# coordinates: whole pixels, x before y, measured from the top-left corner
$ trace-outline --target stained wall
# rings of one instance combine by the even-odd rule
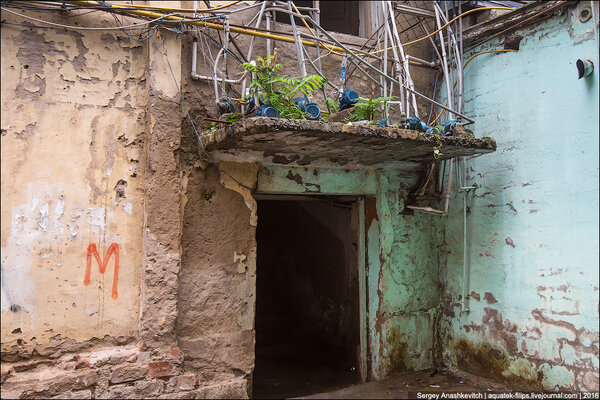
[[[145,122],[147,51],[144,45],[123,38],[123,33],[27,27],[29,21],[10,14],[10,21],[25,24],[18,26],[2,23],[2,120],[2,354],[5,361],[5,354],[52,354],[44,348],[58,345],[66,339],[80,341],[105,337],[131,337],[137,334],[141,253],[141,229],[143,209],[142,175]],[[100,274],[96,254],[107,269]],[[87,264],[90,269],[89,283],[85,281]],[[88,15],[85,23],[94,24]],[[115,24],[111,18],[104,21],[108,24]]]
[[[514,32],[522,37],[518,52],[480,55],[465,70],[465,112],[476,120],[473,129],[477,136],[493,136],[498,142],[498,152],[466,162],[465,186],[477,184],[478,188],[467,196],[467,223],[466,282],[462,281],[463,249],[463,218],[461,212],[449,214],[444,232],[441,271],[443,317],[441,324],[444,360],[449,365],[502,380],[553,390],[598,390],[599,351],[598,316],[598,153],[598,44],[593,19],[582,22],[578,13],[591,2],[578,2],[557,12],[550,18]],[[576,59],[591,59],[595,67],[592,76],[577,80]],[[479,51],[502,48],[502,38],[492,40],[473,49],[465,58]],[[463,196],[454,192],[450,210],[462,210]],[[471,311],[461,313],[460,305],[463,283],[466,289],[466,306]]]

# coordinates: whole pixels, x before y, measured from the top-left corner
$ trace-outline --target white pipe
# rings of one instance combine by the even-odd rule
[[[213,81],[215,97],[215,102],[219,103],[218,102],[219,97],[218,88],[217,73],[218,61],[220,57],[223,52],[223,48],[221,48],[217,54],[214,64],[213,69]]]
[[[259,28],[265,8],[270,1],[263,1],[258,16],[255,28]],[[255,36],[251,36],[250,42],[246,59],[250,61],[252,55],[253,47]],[[245,78],[246,74],[244,74],[242,82],[242,96],[245,96],[246,86],[246,80]],[[241,110],[242,114],[245,114],[245,107],[242,103]],[[255,104],[258,105],[257,101]],[[259,4],[258,2],[254,4]]]
[[[197,42],[197,38],[194,37],[193,41],[192,54],[192,66],[191,75],[192,79],[197,80],[204,80],[213,81],[215,77],[209,76],[205,76],[197,74],[197,53],[198,51],[197,46],[198,46]],[[225,83],[236,84],[240,83],[243,77],[237,80],[225,79]],[[217,82],[222,82],[223,78],[216,77]]]
[[[453,159],[451,159],[449,163],[448,182],[446,190],[445,201],[444,212],[447,213],[448,211],[450,195],[451,185],[452,179]]]
[[[463,193],[463,255],[462,278],[462,289],[461,308],[461,312],[468,312],[471,310],[466,307],[465,291],[466,275],[466,256],[467,246],[466,223],[466,190]]]
[[[435,67],[435,62],[431,62],[423,60],[419,58],[409,55],[408,55],[405,57],[409,60],[413,60],[423,64],[431,67]]]
[[[452,181],[452,167],[453,159],[450,159],[450,163],[448,175],[448,181],[446,189],[445,202],[444,210],[440,210],[434,209],[430,207],[422,207],[410,205],[407,205],[406,208],[412,209],[417,211],[421,211],[435,214],[440,215],[445,215],[448,213],[449,205],[450,193]]]
[[[461,308],[461,312],[470,312],[470,309],[466,305],[466,284],[467,276],[466,278],[467,260],[467,236],[466,207],[466,196],[468,191],[476,189],[476,186],[466,187],[465,188],[464,183],[465,161],[463,160],[459,163],[462,167],[460,177],[461,182],[458,191],[463,193],[463,256],[462,279],[462,289]]]
[[[266,39],[266,49],[267,57],[271,55],[272,53],[272,44],[271,39]],[[271,29],[271,12],[267,12],[265,15],[266,21],[266,29],[270,31]]]
[[[445,82],[446,83],[447,101],[449,109],[453,109],[450,82],[448,70],[447,59],[444,42],[443,35],[441,31],[439,33],[441,51],[442,53],[442,64]],[[439,12],[437,7],[433,7],[436,15],[436,22],[438,28],[442,26],[440,20]],[[449,111],[449,118],[451,119],[454,115]]]
[[[313,3],[316,9],[315,12],[315,20],[318,26],[319,24],[320,26],[320,4],[319,0],[314,0]],[[318,71],[322,71],[321,58],[320,51],[321,47],[318,42],[320,41],[318,40],[316,41],[317,47],[316,46],[317,56],[317,61]],[[321,37],[320,31],[316,28],[315,33],[318,39],[322,38]],[[321,73],[322,76],[322,72],[319,73]]]
[[[405,73],[407,84],[406,91],[407,89],[407,95],[406,99],[407,103],[406,109],[408,114],[409,96],[410,98],[411,96],[413,103],[414,115],[418,117],[418,112],[416,98],[412,91],[410,97],[408,92],[411,88],[414,92],[414,84],[410,75],[408,60],[406,59],[395,21],[395,16],[393,12],[393,8],[390,2],[388,0],[387,4],[391,13],[391,20],[393,32],[396,39],[398,48]]]
[[[306,67],[305,62],[304,55],[302,51],[301,46],[303,46],[302,42],[299,36],[294,17],[292,14],[293,13],[291,5],[291,2],[288,2],[288,9],[290,16],[290,20],[292,28],[293,35],[295,43],[297,58],[299,64],[299,68],[300,76],[306,76]]]
[[[225,15],[225,21],[224,25],[225,31],[223,49],[223,68],[222,77],[225,78],[227,75],[227,59],[229,47],[229,36],[230,32],[229,25],[229,17]],[[222,92],[226,95],[226,83],[224,79],[220,82],[222,82]]]
[[[462,77],[462,67],[461,56],[457,41],[453,32],[449,25],[448,28],[454,49],[456,57],[456,63],[457,75],[459,91],[459,98],[457,102],[457,109],[458,113],[462,113],[462,100],[461,102],[463,84]],[[445,25],[448,21],[445,16],[441,12],[441,10],[437,4],[438,3],[434,3],[434,7],[438,8],[440,12],[440,15]]]
[[[392,44],[392,52],[395,60],[394,67],[397,73],[397,80],[402,83],[402,77],[400,73],[399,62],[398,63],[399,58],[397,50],[392,37],[390,28],[389,23],[389,11],[388,7],[384,6],[383,8],[384,12],[385,30],[386,34],[385,39],[385,48],[386,50],[385,55],[387,59],[387,41],[388,37]],[[405,102],[404,94],[404,90],[401,83],[399,87],[401,103],[400,106],[400,113],[404,112],[408,118],[408,110],[404,110],[404,100]],[[390,91],[391,94],[391,88]]]

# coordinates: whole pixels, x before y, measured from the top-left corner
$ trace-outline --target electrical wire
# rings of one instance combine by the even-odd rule
[[[167,17],[169,15],[164,15],[160,17],[154,19],[139,23],[131,24],[126,26],[110,27],[88,27],[74,26],[59,24],[51,22],[28,16],[9,10],[4,7],[0,7],[4,11],[11,13],[24,18],[36,21],[42,23],[50,25],[68,29],[85,30],[93,30],[97,31],[104,30],[121,30],[124,28],[131,28],[149,24],[160,20]]]
[[[490,50],[479,52],[471,56],[465,63],[463,67],[463,70],[470,62],[472,60],[476,57],[483,54],[493,53],[510,52],[516,52],[519,50],[509,49],[499,49],[495,50]],[[430,125],[433,125],[440,117],[445,110],[442,110],[437,116],[431,123]],[[455,82],[453,87],[456,87],[457,82]],[[447,102],[444,104],[447,105]]]
[[[204,9],[187,9],[179,8],[159,7],[139,5],[129,4],[111,3],[111,6],[118,7],[132,8],[137,9],[144,10],[156,10],[170,12],[188,13],[201,12],[209,12],[218,10],[226,8],[241,2],[241,0],[237,0],[226,4],[212,8]]]
[[[70,11],[80,10],[84,9],[88,9],[91,7],[68,7],[64,8],[52,7],[46,7],[32,6],[27,4],[23,4],[19,3],[15,4],[3,2],[0,2],[0,5],[4,7],[14,8],[21,9],[29,9],[42,12]],[[87,12],[79,13],[72,15],[62,15],[61,18],[68,18],[79,17],[91,13],[95,12],[102,11],[102,8],[98,8]]]
[[[465,12],[457,16],[450,20],[450,21],[433,32],[421,38],[402,44],[402,46],[408,46],[429,38],[433,36],[445,28],[458,19],[463,17],[471,13],[478,11],[488,10],[495,9],[499,9],[512,11],[515,8],[503,7],[483,7],[479,8],[476,8]],[[385,51],[393,49],[393,47],[388,48],[379,50],[369,53],[375,55]]]
[[[185,111],[189,121],[197,138],[198,144],[198,154],[201,159],[215,166],[219,171],[224,173],[230,177],[234,181],[241,186],[251,191],[255,190],[254,189],[240,182],[230,174],[221,167],[208,153],[202,143],[201,139],[208,131],[205,132],[201,135],[199,135],[196,127],[190,114],[182,92],[180,88],[176,78],[169,60],[165,43],[164,38],[160,37],[162,42],[163,50],[163,54],[165,57],[172,77],[175,85],[179,94]],[[200,152],[200,148],[206,154],[207,158],[204,158]]]

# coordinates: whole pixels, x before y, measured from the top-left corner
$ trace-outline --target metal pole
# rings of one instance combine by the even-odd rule
[[[316,30],[315,35],[316,33],[317,38],[316,42],[317,58],[317,62],[318,70],[321,71],[322,67],[321,63],[320,50],[321,46],[319,45],[320,35],[321,37],[319,30]],[[320,25],[320,4],[319,0],[315,0],[313,3],[316,9],[315,14],[315,19],[317,24]]]
[[[271,56],[272,52],[272,48],[271,39],[266,39],[266,49],[267,57]],[[272,15],[271,17],[271,12],[267,12],[265,15],[266,21],[266,28],[267,30],[271,30],[271,21]]]
[[[302,45],[295,22],[294,17],[292,10],[291,3],[288,2],[288,10],[290,13],[290,19],[294,37],[295,41],[296,52],[298,60],[299,66],[300,76],[306,76],[306,69],[304,55],[300,47]]]
[[[447,103],[452,110],[452,100],[450,82],[449,74],[448,70],[447,59],[444,42],[443,34],[440,30],[439,34],[440,44],[442,55],[442,66],[446,85]],[[438,27],[442,27],[440,20],[440,12],[438,7],[433,7],[436,15],[436,22]],[[449,114],[448,116],[450,120],[453,115]]]

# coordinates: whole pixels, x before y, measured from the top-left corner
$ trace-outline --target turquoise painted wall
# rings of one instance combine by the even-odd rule
[[[441,218],[425,214],[405,215],[400,213],[404,207],[404,199],[418,177],[419,167],[411,163],[397,163],[374,168],[293,167],[277,165],[264,165],[259,174],[257,191],[266,193],[329,194],[365,195],[365,235],[364,248],[360,250],[366,259],[366,268],[364,272],[367,300],[369,377],[373,379],[380,379],[399,369],[426,369],[434,365],[435,328],[439,307],[438,247],[441,235]]]
[[[599,134],[599,60],[593,20],[581,23],[577,16],[581,8],[591,4],[586,1],[572,4],[561,13],[545,21],[518,31],[523,36],[518,53],[484,54],[473,60],[465,71],[465,112],[477,121],[470,127],[478,137],[490,136],[496,139],[499,149],[494,153],[466,161],[466,185],[476,184],[480,187],[468,196],[467,305],[471,312],[460,313],[463,252],[463,222],[461,213],[451,213],[447,218],[441,262],[441,304],[444,314],[440,324],[446,364],[476,373],[513,382],[520,381],[550,389],[598,390],[599,236],[598,232],[599,202],[598,166]],[[579,58],[593,60],[595,67],[593,76],[578,80],[575,62]],[[477,51],[503,48],[497,38],[464,55],[466,59]],[[462,209],[462,195],[454,190],[450,210]]]

